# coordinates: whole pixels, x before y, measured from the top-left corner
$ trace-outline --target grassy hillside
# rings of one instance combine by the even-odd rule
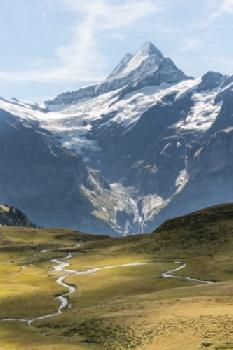
[[[48,349],[59,350],[85,350],[89,349],[102,350],[123,350],[127,349],[156,350],[233,349],[233,262],[233,205],[224,205],[202,211],[166,222],[155,232],[149,235],[125,237],[120,239],[98,236],[87,235],[69,230],[24,228],[20,227],[0,227],[0,318],[31,318],[51,314],[57,310],[59,305],[56,296],[66,291],[65,287],[57,284],[56,280],[62,273],[53,269],[54,264],[50,259],[59,259],[70,264],[66,269],[82,270],[112,266],[89,274],[77,275],[67,272],[65,280],[69,285],[78,287],[69,297],[71,306],[62,313],[50,318],[33,322],[29,328],[26,323],[15,321],[0,321],[0,348],[10,350]],[[177,261],[187,263],[186,268],[172,274],[215,282],[212,284],[206,284],[174,278],[162,278],[163,273],[177,267]],[[69,253],[73,254],[69,260],[65,259]],[[132,265],[132,263],[145,263],[140,265]]]

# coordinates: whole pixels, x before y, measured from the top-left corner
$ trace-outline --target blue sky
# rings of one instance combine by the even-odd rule
[[[151,41],[167,56],[171,57],[180,68],[190,75],[199,76],[209,70],[214,70],[226,73],[233,73],[233,47],[232,43],[233,29],[233,0],[56,0],[9,0],[0,2],[0,41],[1,45],[0,64],[0,97],[16,97],[20,99],[31,101],[41,101],[52,97],[61,92],[72,90],[105,78],[126,52],[134,52],[146,41]]]

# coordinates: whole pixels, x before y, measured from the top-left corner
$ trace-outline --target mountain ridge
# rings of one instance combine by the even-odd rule
[[[49,101],[45,101],[45,105],[49,110],[53,110],[60,106],[58,104],[65,105],[73,104],[89,98],[93,98],[105,93],[123,88],[126,86],[146,85],[145,79],[149,76],[153,80],[148,84],[155,85],[160,83],[155,81],[160,79],[155,74],[158,70],[158,75],[162,75],[165,65],[165,68],[169,67],[178,73],[173,82],[178,82],[188,78],[183,72],[178,69],[170,58],[166,58],[152,43],[146,41],[142,46],[134,55],[126,54],[107,79],[98,84],[79,89],[79,90],[58,95],[54,100]],[[163,82],[165,82],[165,78],[163,76]],[[119,74],[115,74],[117,70]]]
[[[133,56],[128,54],[114,72],[121,74],[125,68],[138,53],[143,58],[138,67],[123,78],[124,86],[112,84],[112,79],[108,79],[98,85],[81,89],[73,93],[59,95],[46,110],[44,110],[17,102],[0,100],[0,108],[11,113],[11,117],[24,126],[49,135],[49,143],[59,148],[58,163],[66,159],[72,181],[60,176],[67,191],[63,196],[70,204],[70,208],[62,224],[60,212],[65,213],[66,203],[58,197],[59,203],[52,202],[46,225],[54,225],[54,219],[58,227],[67,222],[73,227],[80,225],[82,230],[115,234],[119,235],[148,232],[170,217],[178,216],[205,207],[233,200],[233,187],[231,179],[233,168],[232,160],[233,110],[232,96],[233,82],[232,76],[209,71],[198,79],[190,78],[178,69],[171,59],[163,56],[158,49],[150,44],[146,44]],[[61,191],[55,188],[58,184],[55,174],[49,178],[54,189],[54,194]],[[72,157],[79,157],[80,167],[74,171]],[[11,192],[1,200],[13,204]],[[158,57],[163,61],[158,65],[154,62]],[[25,210],[29,205],[18,203]],[[34,214],[29,211],[30,217],[35,218]],[[122,83],[122,78],[113,80]]]

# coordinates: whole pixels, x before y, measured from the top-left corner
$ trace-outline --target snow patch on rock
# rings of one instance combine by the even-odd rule
[[[202,93],[195,93],[192,98],[194,105],[191,110],[190,114],[188,114],[184,120],[179,121],[176,125],[177,128],[185,130],[196,130],[205,132],[210,128],[215,121],[220,111],[221,107],[221,103],[215,103],[215,99],[220,90],[218,89],[215,90]]]
[[[177,194],[183,190],[183,189],[187,184],[189,180],[189,176],[186,169],[184,169],[180,171],[179,175],[176,180],[176,183],[175,183],[177,190],[176,188],[176,193],[174,194]]]

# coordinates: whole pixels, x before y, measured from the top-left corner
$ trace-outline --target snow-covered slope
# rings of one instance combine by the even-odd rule
[[[135,55],[127,54],[124,57],[119,66],[116,67],[109,77],[112,79],[119,79],[137,70],[144,64],[144,67],[147,66],[147,74],[151,74],[151,73],[156,71],[164,58],[163,54],[150,42],[146,42],[139,50]],[[145,75],[145,70],[144,73]]]
[[[133,55],[129,53],[127,53],[122,59],[118,65],[117,65],[109,76],[108,79],[110,79],[114,77],[115,77],[123,72],[126,68],[129,62],[133,57]]]
[[[198,81],[192,80],[186,80],[175,85],[165,83],[158,86],[148,86],[127,94],[122,98],[118,98],[121,95],[122,89],[100,95],[94,98],[82,101],[65,108],[59,112],[50,112],[45,115],[37,113],[36,116],[42,126],[55,134],[61,139],[64,146],[75,150],[80,153],[85,152],[87,150],[100,151],[100,148],[96,142],[87,137],[90,133],[97,123],[99,123],[98,129],[109,127],[118,126],[122,126],[127,129],[132,128],[143,114],[153,105],[162,101],[164,97],[173,93],[179,95],[186,92],[191,88],[197,86]],[[208,109],[208,103],[203,108],[205,113],[205,108]]]
[[[189,78],[184,73],[175,66],[171,59],[165,58],[159,50],[151,43],[145,43],[136,53],[135,55],[127,54],[117,66],[107,79],[100,83],[95,85],[80,89],[76,91],[65,93],[57,96],[54,100],[46,102],[46,105],[49,110],[59,110],[68,105],[75,104],[83,100],[93,98],[108,92],[125,88],[130,89],[134,89],[137,87],[160,85],[162,83],[176,83]]]
[[[82,224],[82,229],[97,232],[115,232],[122,234],[145,232],[157,225],[164,219],[222,201],[233,201],[233,185],[232,180],[233,160],[233,77],[211,72],[198,79],[188,78],[169,58],[165,58],[161,52],[151,43],[145,43],[135,55],[127,54],[112,72],[107,79],[97,85],[60,95],[52,101],[46,102],[46,110],[12,100],[0,99],[0,109],[8,112],[20,121],[20,125],[33,129],[41,135],[48,133],[61,148],[53,155],[59,158],[59,169],[65,158],[67,176],[61,176],[67,195],[63,205],[72,196],[72,203],[77,203],[77,220],[72,207],[72,215],[68,215],[63,207],[63,223],[72,219],[71,227]],[[73,155],[84,161],[80,177],[69,160]],[[60,211],[56,208],[52,213],[58,213],[55,219],[59,227],[61,219]],[[61,181],[54,180],[54,193],[60,193],[56,186],[61,186]],[[74,184],[77,176],[77,186]]]

